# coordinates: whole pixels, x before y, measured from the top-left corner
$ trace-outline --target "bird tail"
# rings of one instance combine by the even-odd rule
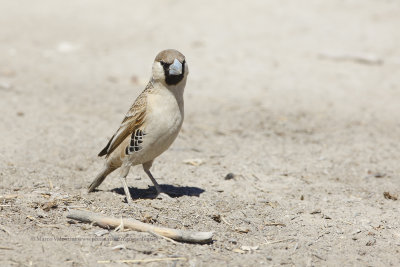
[[[111,168],[111,167],[106,165],[103,169],[96,177],[93,181],[88,188],[88,191],[89,193],[94,191],[105,179],[109,174],[115,170],[115,168]]]

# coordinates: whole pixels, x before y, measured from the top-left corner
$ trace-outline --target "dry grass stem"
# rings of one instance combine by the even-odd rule
[[[187,261],[187,259],[182,257],[178,257],[180,258],[154,258],[150,259],[134,260],[111,260],[97,261],[97,263],[114,263],[112,262],[119,263],[146,263],[153,262],[172,261]]]

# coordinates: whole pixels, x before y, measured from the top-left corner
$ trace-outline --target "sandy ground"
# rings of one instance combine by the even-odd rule
[[[172,266],[279,266],[394,266],[400,264],[400,223],[399,218],[400,176],[400,5],[397,0],[321,1],[79,1],[2,1],[0,5],[0,249],[0,266],[87,266],[120,264],[118,260],[180,257],[186,260],[141,263],[147,266],[167,265]],[[186,117],[181,134],[170,149],[155,161],[153,171],[155,176],[174,199],[147,199],[154,188],[140,167],[133,168],[128,178],[136,203],[130,208],[125,202],[117,172],[107,179],[98,192],[87,194],[85,189],[103,165],[103,160],[96,156],[116,129],[128,108],[147,82],[155,55],[164,48],[176,48],[186,55],[190,70],[185,96]],[[82,208],[115,216],[131,217],[158,225],[188,230],[215,231],[214,242],[204,245],[178,244],[144,233],[111,231],[95,241],[99,227],[70,222],[66,217],[68,207]],[[188,159],[201,159],[201,166],[185,164]],[[55,207],[46,210],[46,202],[57,202]],[[234,179],[225,180],[227,173],[234,173]],[[123,249],[112,249],[122,244]]]

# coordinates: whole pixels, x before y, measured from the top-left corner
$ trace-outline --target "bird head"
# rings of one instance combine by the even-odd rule
[[[171,49],[167,49],[169,50],[164,50],[159,53],[156,57],[153,64],[153,77],[152,77],[154,81],[158,81],[164,83],[168,86],[174,86],[179,84],[183,81],[185,81],[188,74],[188,67],[184,55],[178,51]]]

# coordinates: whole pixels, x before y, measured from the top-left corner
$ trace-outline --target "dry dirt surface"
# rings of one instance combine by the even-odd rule
[[[1,1],[0,8],[0,266],[101,266],[122,265],[171,266],[399,266],[400,262],[400,162],[400,5],[398,0],[254,1],[76,1]],[[154,56],[165,48],[176,48],[186,55],[190,70],[185,96],[185,120],[182,131],[172,147],[154,162],[153,174],[172,199],[150,199],[154,189],[140,166],[133,168],[127,178],[135,203],[131,207],[126,203],[118,174],[114,173],[93,193],[87,194],[85,190],[104,163],[97,155],[117,128],[125,113],[148,81]],[[118,217],[130,217],[156,225],[194,231],[214,231],[213,242],[208,244],[175,243],[150,234],[131,231],[104,231],[97,226],[72,221],[66,218],[69,209],[83,209]]]

